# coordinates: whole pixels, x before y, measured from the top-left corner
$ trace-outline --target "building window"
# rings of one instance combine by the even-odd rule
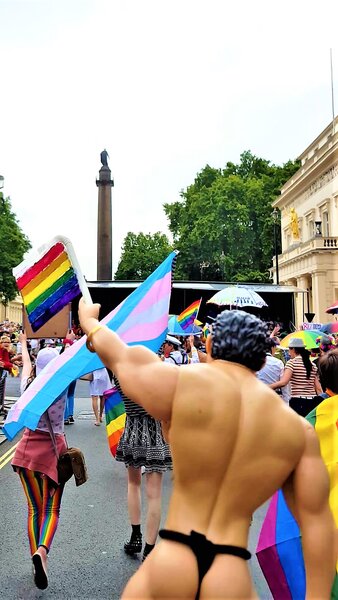
[[[312,238],[314,235],[314,222],[312,218],[309,218],[307,222],[308,236],[308,238]]]
[[[324,211],[322,214],[322,230],[323,236],[328,237],[330,236],[329,217],[329,215],[327,211]]]

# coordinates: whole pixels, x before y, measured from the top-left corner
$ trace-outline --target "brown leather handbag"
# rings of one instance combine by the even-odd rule
[[[58,480],[59,485],[63,485],[74,475],[76,486],[80,486],[88,480],[88,474],[83,453],[79,448],[73,447],[67,448],[66,452],[61,455],[59,455],[57,448],[55,436],[50,420],[48,410],[46,412],[48,427],[55,453],[57,458]]]
[[[58,458],[58,472],[59,484],[64,483],[70,479],[72,475],[74,475],[76,486],[79,486],[86,482],[88,478],[87,470],[83,453],[79,448],[73,447],[69,447],[67,451]]]

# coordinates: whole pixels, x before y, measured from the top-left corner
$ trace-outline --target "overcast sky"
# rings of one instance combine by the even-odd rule
[[[4,193],[11,197],[13,209],[35,249],[57,234],[64,234],[72,240],[83,272],[89,280],[96,279],[97,188],[95,182],[100,166],[100,152],[106,147],[115,184],[113,191],[113,266],[116,270],[123,240],[128,231],[151,233],[159,230],[168,233],[162,203],[178,201],[180,190],[186,188],[204,166],[223,167],[228,160],[237,161],[245,149],[278,164],[297,157],[329,123],[332,117],[329,48],[333,48],[335,89],[338,93],[338,51],[336,29],[338,18],[338,2],[334,0],[308,1],[196,0],[0,0],[0,174],[5,177]]]

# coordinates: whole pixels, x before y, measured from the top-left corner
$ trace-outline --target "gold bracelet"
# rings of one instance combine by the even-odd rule
[[[92,341],[91,339],[94,333],[103,328],[103,325],[100,324],[96,326],[88,333],[86,342],[86,346],[88,350],[92,353],[95,353],[95,350],[93,346]]]

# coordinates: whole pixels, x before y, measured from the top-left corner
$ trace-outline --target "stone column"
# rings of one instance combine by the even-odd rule
[[[97,281],[108,280],[112,280],[112,215],[111,192],[114,182],[111,178],[111,172],[109,166],[103,165],[99,172],[99,178],[96,182],[98,189],[98,216],[97,239]]]
[[[317,271],[312,274],[312,294],[313,304],[312,311],[315,313],[314,322],[321,323],[325,323],[327,320],[327,316],[325,312],[326,306],[325,302],[326,296],[325,292],[327,283],[326,282],[326,271]]]
[[[296,319],[297,329],[299,324],[307,321],[303,313],[308,312],[308,293],[297,292],[296,311]],[[309,282],[308,275],[303,275],[297,278],[297,287],[303,289],[307,290],[309,287]]]

